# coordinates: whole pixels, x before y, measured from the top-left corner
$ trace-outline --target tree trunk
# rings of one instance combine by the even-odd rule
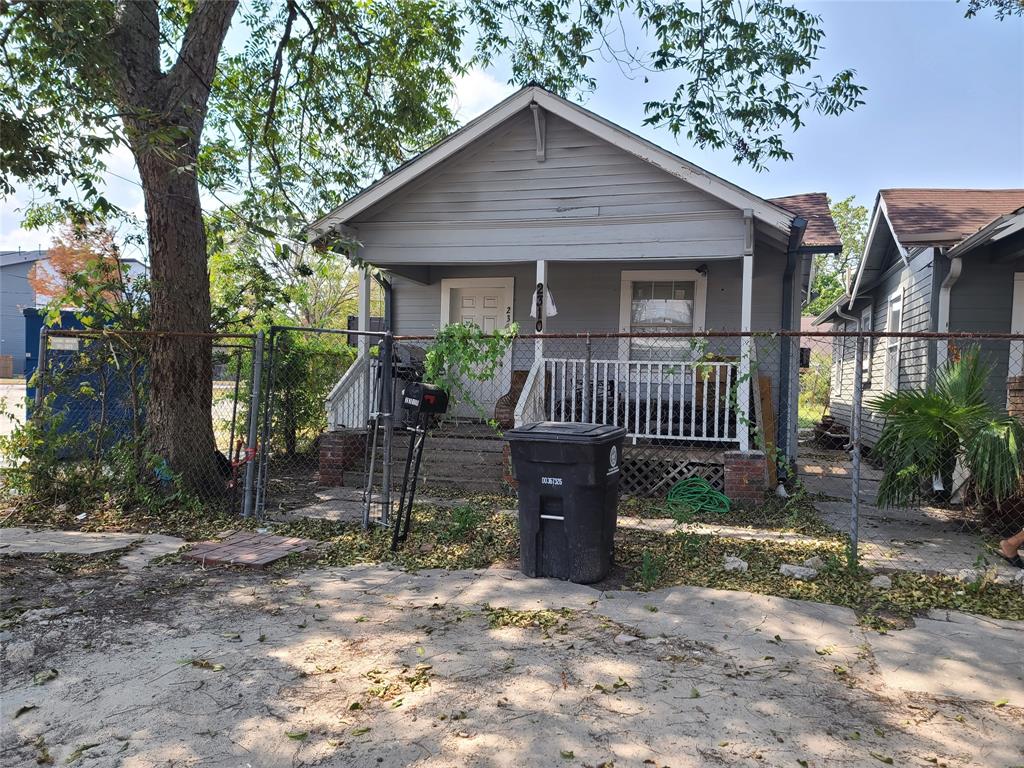
[[[212,343],[209,335],[211,315],[206,243],[198,185],[193,174],[174,169],[157,153],[136,153],[143,185],[150,255],[152,318],[152,330],[174,332],[154,339],[149,360],[150,395],[147,415],[150,449],[166,459],[174,471],[179,473],[189,488],[208,496],[224,490],[224,480],[219,473],[212,423]]]
[[[205,495],[224,493],[225,483],[217,465],[212,420],[212,344],[209,336],[211,315],[205,232],[196,173],[196,160],[219,54],[237,4],[236,0],[199,0],[190,15],[176,63],[166,73],[161,70],[159,6],[155,0],[131,0],[121,7],[115,36],[118,64],[116,83],[127,135],[139,170],[145,201],[151,275],[152,330],[169,334],[155,338],[148,363],[150,394],[146,415],[151,450],[162,456],[190,489]]]

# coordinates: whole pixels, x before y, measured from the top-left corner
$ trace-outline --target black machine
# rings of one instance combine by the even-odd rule
[[[448,393],[440,387],[415,381],[406,385],[402,395],[402,404],[404,415],[402,424],[410,434],[409,445],[404,472],[397,517],[394,525],[391,550],[395,551],[400,543],[406,541],[411,525],[411,514],[425,440],[428,428],[436,417],[446,412],[448,407]]]

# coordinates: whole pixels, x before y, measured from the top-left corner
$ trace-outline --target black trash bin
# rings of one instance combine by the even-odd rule
[[[612,564],[622,441],[626,432],[624,428],[598,424],[539,422],[504,432],[510,444],[513,466],[518,485],[521,557],[521,571],[528,576],[547,576],[584,584],[600,581],[607,576]]]

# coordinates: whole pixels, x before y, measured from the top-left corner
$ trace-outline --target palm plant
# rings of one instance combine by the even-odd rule
[[[900,506],[924,500],[931,492],[928,480],[939,478],[944,488],[951,488],[954,470],[959,463],[966,469],[975,494],[981,500],[999,503],[1017,494],[1024,476],[1024,428],[1019,421],[991,404],[985,397],[985,387],[992,369],[980,360],[977,349],[971,348],[940,370],[932,387],[885,393],[870,404],[885,417],[885,424],[873,452],[883,462],[884,470],[877,501],[884,506]]]

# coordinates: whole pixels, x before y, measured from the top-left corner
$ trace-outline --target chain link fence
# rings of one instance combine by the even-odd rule
[[[420,498],[512,497],[515,485],[502,432],[531,421],[585,421],[619,425],[626,429],[620,486],[622,518],[673,517],[686,531],[771,540],[793,535],[842,541],[852,560],[876,569],[943,573],[977,580],[1010,578],[1014,572],[997,554],[1024,526],[1021,468],[1024,463],[1024,337],[839,332],[663,334],[584,334],[505,337],[481,350],[453,354],[450,339],[316,329],[274,328],[266,335],[195,336],[189,343],[210,345],[214,366],[202,379],[161,362],[161,334],[47,330],[25,393],[5,391],[6,418],[3,480],[6,499],[38,499],[72,517],[104,514],[104,507],[178,495],[276,520],[298,515],[382,522],[393,512],[409,443],[400,396],[408,382],[441,377],[452,391],[449,412],[432,423],[420,475]],[[672,490],[694,477],[732,498],[730,511],[675,501]],[[180,419],[157,412],[156,387],[178,386]],[[163,424],[180,430],[175,441],[182,461],[169,461]],[[177,373],[154,380],[157,369]]]
[[[29,357],[24,387],[7,386],[3,407],[6,425],[2,439],[4,496],[8,504],[33,504],[62,518],[85,524],[130,509],[152,509],[164,503],[207,505],[243,513],[246,474],[255,470],[251,433],[253,392],[260,375],[254,366],[259,338],[248,334],[172,335],[140,332],[43,329],[37,353]],[[196,369],[206,357],[192,353],[203,346],[210,350],[210,368]],[[184,371],[177,361],[177,355],[187,355],[193,364]],[[171,395],[159,404],[153,393],[158,386]]]

